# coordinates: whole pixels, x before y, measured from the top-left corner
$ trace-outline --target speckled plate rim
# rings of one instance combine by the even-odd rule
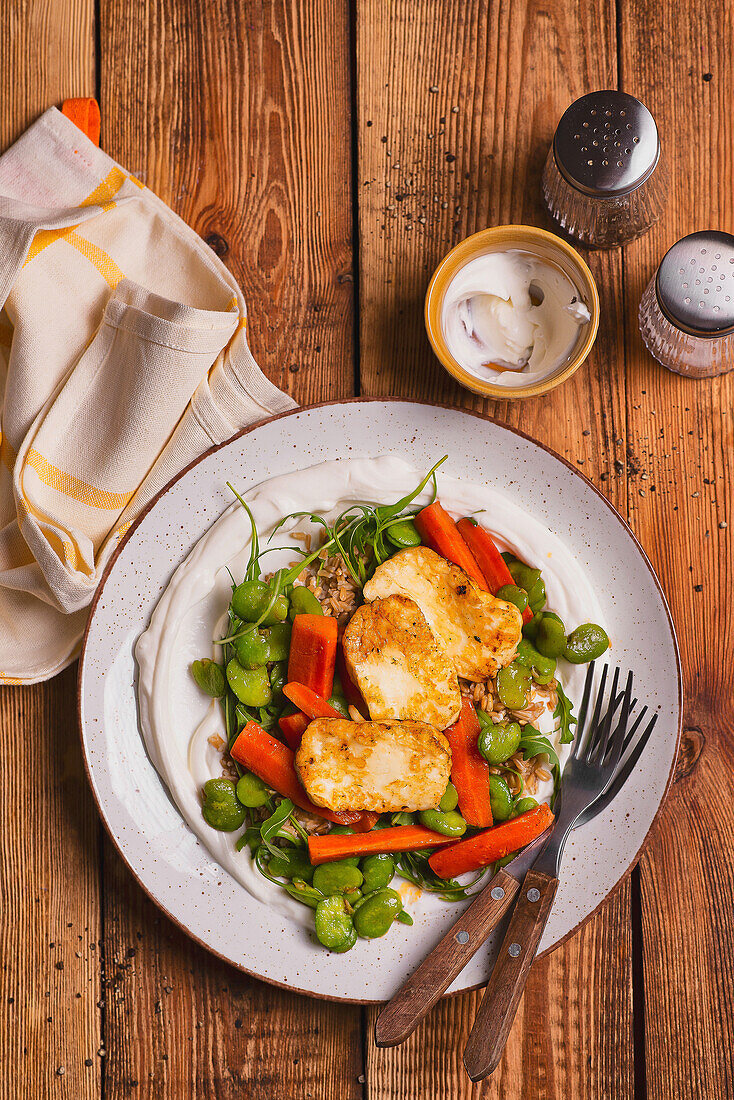
[[[155,495],[127,531],[107,564],[91,604],[89,617],[81,644],[77,682],[77,721],[86,776],[102,822],[114,847],[139,886],[155,905],[179,928],[195,942],[219,959],[250,976],[274,986],[321,1000],[360,1005],[385,1004],[385,999],[345,997],[320,993],[272,978],[233,960],[190,930],[151,890],[136,871],[108,821],[103,803],[98,796],[87,751],[83,720],[83,693],[88,641],[95,613],[114,566],[130,539],[162,497],[194,468],[214,454],[267,424],[311,410],[357,404],[394,403],[438,409],[470,416],[508,431],[549,454],[583,482],[606,507],[626,533],[649,572],[664,609],[675,659],[677,719],[675,734],[675,749],[663,791],[648,830],[626,869],[614,885],[592,910],[550,947],[537,956],[542,958],[554,951],[579,931],[622,886],[637,864],[661,813],[671,787],[679,752],[682,729],[682,676],[679,646],[668,602],[651,562],[633,531],[615,507],[583,473],[552,449],[521,430],[505,423],[497,418],[474,410],[460,409],[444,403],[397,397],[355,397],[303,406],[261,420],[209,449],[186,466]],[[485,980],[445,995],[454,996],[482,988],[487,984]]]

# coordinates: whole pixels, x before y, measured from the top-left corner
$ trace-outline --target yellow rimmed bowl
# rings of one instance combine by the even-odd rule
[[[599,321],[599,299],[596,285],[590,270],[578,252],[563,239],[543,229],[524,225],[503,225],[482,230],[463,240],[444,257],[432,277],[425,299],[425,322],[428,335],[435,353],[447,371],[465,387],[480,395],[493,398],[510,399],[538,396],[553,389],[571,377],[587,358],[596,337]],[[460,269],[479,256],[509,250],[519,249],[559,268],[578,290],[580,299],[590,312],[590,323],[580,326],[577,342],[567,359],[549,376],[530,385],[509,387],[483,380],[466,370],[452,355],[444,338],[441,320],[444,300],[449,284]]]

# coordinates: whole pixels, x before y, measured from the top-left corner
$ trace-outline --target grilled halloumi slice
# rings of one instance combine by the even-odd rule
[[[456,670],[431,630],[421,610],[412,599],[397,594],[359,606],[345,629],[342,642],[348,671],[360,690],[373,720],[408,719],[425,723],[443,731],[457,719],[461,706],[461,697]]]
[[[334,810],[354,809],[381,812],[414,811],[436,807],[444,793],[450,776],[451,754],[447,740],[441,732],[426,724],[412,721],[356,722],[339,719],[314,719],[307,728],[295,757],[295,764],[305,790],[314,804]]]
[[[404,549],[378,567],[372,577],[364,586],[363,595],[369,601],[397,594],[408,596],[419,606],[431,629],[453,663],[459,676],[474,682],[481,682],[512,660],[521,637],[522,616],[516,607],[485,592],[460,568],[426,547]]]

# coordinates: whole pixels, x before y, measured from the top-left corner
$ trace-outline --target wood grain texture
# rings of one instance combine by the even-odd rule
[[[353,387],[348,29],[346,4],[208,2],[200,4],[151,2],[143,7],[120,0],[103,0],[101,7],[101,94],[106,150],[156,191],[217,250],[241,283],[249,306],[251,346],[268,376],[302,402],[351,394]],[[107,845],[105,857],[106,1046],[108,1054],[104,1097],[147,1096],[177,1100],[184,1096],[273,1098],[310,1096],[350,1100],[360,1094],[360,1009],[313,1001],[267,987],[216,961],[156,913]]]
[[[249,335],[253,353],[267,375],[301,403],[349,396],[353,390],[349,47],[347,2],[275,0],[244,5],[234,0],[203,0],[200,4],[154,0],[133,5],[124,0],[101,0],[101,105],[105,122],[103,146],[172,206],[225,260],[242,286],[249,309]]]
[[[70,669],[47,685],[0,689],[0,899],[0,1098],[54,1097],[82,1100],[100,1095],[99,968],[98,820],[84,774],[75,721],[75,672]],[[94,94],[94,0],[9,0],[0,7],[0,150],[4,150],[42,111],[70,96]]]
[[[734,1095],[734,962],[728,946],[734,937],[732,847],[734,828],[730,807],[734,798],[734,752],[731,735],[734,707],[731,685],[732,618],[732,415],[734,374],[701,382],[682,379],[661,367],[645,353],[637,328],[636,307],[643,290],[665,250],[683,234],[708,227],[734,232],[734,160],[729,107],[734,90],[731,59],[734,42],[731,5],[686,5],[684,18],[679,7],[642,0],[621,0],[621,73],[624,88],[640,96],[655,114],[673,171],[665,219],[646,237],[625,251],[625,288],[629,387],[627,411],[632,448],[628,457],[630,521],[654,563],[670,601],[682,648],[685,707],[684,766],[641,864],[648,1096],[719,1099]],[[643,37],[632,28],[647,27]]]
[[[0,771],[0,897],[3,903],[0,924],[0,1097],[4,1100],[52,1096],[72,1100],[88,1100],[99,1095],[101,1064],[97,1053],[100,1043],[100,946],[97,842],[99,826],[84,772],[76,726],[75,669],[70,669],[47,685],[0,689],[0,741],[3,765]]]
[[[588,363],[563,387],[546,396],[523,402],[486,402],[457,386],[434,359],[423,329],[423,297],[434,266],[458,240],[485,225],[524,221],[552,228],[540,196],[540,174],[555,125],[569,102],[580,94],[616,81],[615,5],[511,0],[490,4],[361,0],[357,8],[357,120],[359,152],[358,218],[360,233],[360,361],[363,392],[432,398],[487,411],[536,436],[576,464],[625,512],[628,488],[622,472],[627,443],[621,253],[592,254],[588,261],[605,297],[599,337]],[[529,1081],[538,1097],[630,1097],[633,1089],[632,963],[628,883],[582,933],[534,968],[501,1066],[490,1082],[472,1087],[460,1061],[477,995],[442,1002],[407,1044],[379,1052],[367,1041],[369,1098],[497,1096],[509,1100],[526,1096]],[[592,965],[595,978],[590,988],[586,977]]]

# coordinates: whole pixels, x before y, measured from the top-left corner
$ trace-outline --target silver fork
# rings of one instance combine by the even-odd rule
[[[620,697],[617,693],[621,670],[615,669],[606,710],[604,705],[609,666],[604,666],[593,713],[587,727],[587,718],[595,670],[592,664],[588,669],[579,714],[574,749],[566,765],[555,824],[546,847],[525,876],[519,892],[519,897],[464,1052],[464,1063],[470,1079],[477,1081],[491,1073],[499,1063],[538,945],[549,916],[558,885],[558,875],[567,836],[599,796],[603,795],[613,779],[625,745],[629,743],[627,727],[631,708],[632,672]],[[620,719],[614,720],[620,701]]]

